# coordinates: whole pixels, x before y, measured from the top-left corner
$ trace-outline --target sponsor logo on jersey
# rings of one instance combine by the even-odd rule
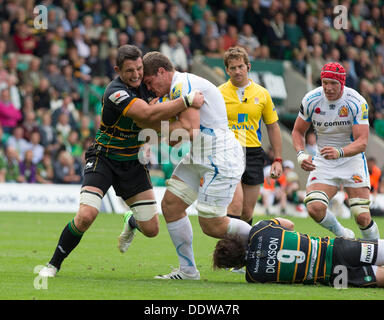
[[[120,90],[118,91],[113,93],[108,97],[110,101],[117,105],[119,104],[126,99],[130,97],[130,95],[124,90]]]
[[[363,182],[363,178],[358,174],[353,174],[352,177],[352,181],[353,179],[354,183],[361,183]]]
[[[321,110],[321,108],[320,107],[316,107],[314,111],[317,115],[318,114],[325,115],[325,112]]]
[[[340,117],[347,117],[348,115],[348,108],[346,106],[342,106],[338,111],[339,118]]]
[[[334,110],[336,107],[336,105],[334,104],[329,104],[329,108],[330,110]]]
[[[171,93],[170,95],[172,100],[179,98],[182,94],[182,83],[178,83],[171,89]]]
[[[204,183],[204,177],[201,177],[200,182],[200,187],[202,187]]]
[[[247,122],[248,120],[248,114],[244,113],[239,113],[238,116],[238,123],[240,123]]]
[[[362,115],[361,120],[367,120],[368,118],[368,104],[363,104],[361,105],[362,111]]]
[[[260,103],[259,102],[259,98],[257,97],[255,97],[254,102],[256,104]]]
[[[364,263],[372,263],[374,254],[374,244],[372,243],[361,243],[361,250],[360,261]]]

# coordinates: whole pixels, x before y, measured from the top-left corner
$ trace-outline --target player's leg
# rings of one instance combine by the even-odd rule
[[[79,209],[74,219],[65,226],[61,234],[57,245],[53,255],[47,266],[40,271],[40,276],[50,277],[54,277],[61,266],[64,260],[76,247],[79,243],[84,233],[91,225],[96,218],[100,208],[103,195],[103,193],[99,188],[88,186],[82,188],[80,196],[80,204]]]
[[[229,205],[227,211],[227,215],[232,218],[234,218],[241,219],[242,215],[243,207],[243,198],[244,200],[242,184],[243,183],[239,182],[236,188],[232,201]]]
[[[252,225],[253,217],[254,213],[254,209],[260,193],[260,185],[252,185],[242,184],[244,197],[243,203],[242,220],[243,220],[251,225]]]
[[[123,229],[118,238],[118,250],[123,253],[127,251],[133,240],[136,234],[136,230],[138,230],[147,237],[156,237],[159,231],[159,222],[157,206],[153,189],[150,189],[139,193],[129,198],[125,201],[130,208],[130,210],[124,216],[124,222]]]
[[[309,184],[306,191],[307,193],[304,200],[308,213],[312,218],[312,219],[318,223],[323,227],[327,229],[337,236],[343,236],[349,238],[354,238],[354,235],[352,231],[342,226],[335,216],[328,208],[329,201],[337,192],[338,188],[335,186],[324,184],[319,183]]]
[[[367,239],[379,239],[380,237],[378,226],[375,222],[371,217],[369,206],[370,202],[370,192],[367,187],[359,188],[345,187],[345,190],[348,195],[348,199],[351,213],[359,227],[362,235],[362,238]]]
[[[200,280],[200,274],[196,266],[193,248],[193,232],[190,220],[186,212],[186,210],[193,202],[196,197],[196,192],[176,176],[173,176],[167,183],[167,190],[164,195],[162,202],[162,212],[167,224],[167,229],[177,254],[179,262],[179,268],[174,270],[170,274],[156,276],[155,279],[183,279]]]

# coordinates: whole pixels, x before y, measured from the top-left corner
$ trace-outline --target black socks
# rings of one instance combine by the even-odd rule
[[[73,220],[65,226],[59,239],[59,241],[53,256],[49,263],[58,269],[60,269],[61,265],[63,261],[78,244],[83,236],[83,232],[79,231],[76,227]]]

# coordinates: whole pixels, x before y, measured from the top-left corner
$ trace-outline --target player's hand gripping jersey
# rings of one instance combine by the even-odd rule
[[[351,88],[345,87],[341,98],[335,101],[329,101],[325,96],[322,87],[319,87],[306,94],[302,101],[299,113],[299,117],[308,122],[311,122],[315,131],[317,138],[317,152],[313,161],[317,168],[310,174],[309,183],[325,183],[337,186],[342,182],[348,187],[358,187],[369,186],[369,174],[367,168],[365,153],[361,153],[351,157],[340,158],[335,160],[328,160],[320,155],[320,151],[324,146],[338,147],[342,148],[354,141],[352,131],[352,125],[369,125],[368,114],[368,105],[365,99],[357,92]],[[329,180],[337,177],[343,180],[330,183]]]

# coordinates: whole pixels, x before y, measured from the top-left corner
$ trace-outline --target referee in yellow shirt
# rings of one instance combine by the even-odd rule
[[[233,200],[227,210],[227,214],[232,217],[238,217],[251,224],[254,210],[260,191],[260,186],[264,180],[263,168],[264,164],[264,151],[261,145],[261,119],[265,123],[267,130],[270,143],[274,153],[274,160],[271,167],[271,178],[279,178],[282,173],[282,142],[280,128],[278,122],[278,116],[270,95],[266,89],[248,78],[248,73],[250,69],[250,64],[247,52],[241,47],[231,47],[224,55],[224,63],[226,71],[230,79],[219,87],[226,103],[229,127],[235,134],[237,138],[246,151],[246,168],[241,181],[237,187]]]

